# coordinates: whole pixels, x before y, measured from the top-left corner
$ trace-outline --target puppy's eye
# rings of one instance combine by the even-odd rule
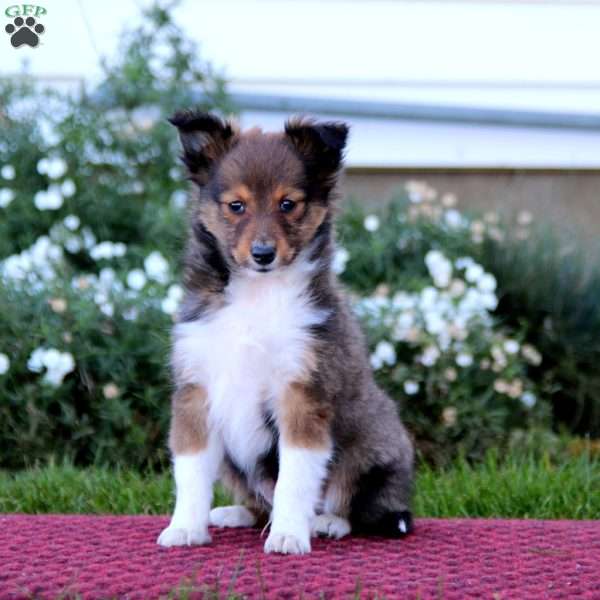
[[[296,204],[294,201],[287,198],[283,198],[285,199],[281,200],[279,205],[281,213],[289,213],[295,208]]]
[[[245,203],[241,201],[233,201],[228,204],[229,208],[233,213],[237,214],[241,214],[245,212]]]

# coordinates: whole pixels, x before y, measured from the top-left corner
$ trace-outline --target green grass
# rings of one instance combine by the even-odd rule
[[[600,457],[585,453],[571,458],[551,459],[547,456],[521,455],[514,451],[500,459],[498,452],[490,452],[482,463],[473,466],[461,458],[445,469],[434,469],[423,464],[418,470],[414,508],[418,516],[441,517],[487,517],[600,519]],[[14,473],[0,472],[0,513],[8,513],[167,514],[172,510],[173,495],[171,474],[143,474],[123,469],[93,468],[81,469],[68,465],[51,465]],[[218,489],[215,494],[215,503],[222,504],[227,501],[226,495]]]

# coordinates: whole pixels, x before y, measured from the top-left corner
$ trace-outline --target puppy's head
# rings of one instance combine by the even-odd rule
[[[197,215],[202,227],[216,239],[225,258],[233,266],[260,272],[267,272],[290,264],[315,237],[330,212],[329,198],[336,181],[348,132],[346,124],[330,122],[321,123],[303,119],[289,120],[281,133],[265,133],[256,129],[241,134],[232,124],[207,113],[193,112],[179,112],[170,121],[178,128],[183,148],[183,160],[188,170],[189,177],[199,188],[199,205]]]

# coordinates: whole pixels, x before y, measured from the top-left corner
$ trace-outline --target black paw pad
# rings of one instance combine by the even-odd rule
[[[36,47],[39,43],[39,35],[45,32],[45,27],[40,23],[36,24],[36,20],[32,17],[27,17],[26,21],[21,17],[16,17],[12,24],[6,25],[5,30],[7,34],[11,35],[10,41],[13,47],[17,48],[23,45],[27,45],[31,47]]]

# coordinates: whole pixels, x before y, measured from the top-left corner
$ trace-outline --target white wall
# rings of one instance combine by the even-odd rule
[[[177,10],[174,17],[202,46],[202,53],[231,79],[231,90],[333,97],[573,112],[600,112],[600,1],[508,1],[276,0],[186,0]],[[600,167],[600,133],[595,133],[431,124],[355,121],[355,136],[348,160],[357,164],[488,166],[541,166]],[[114,55],[121,27],[135,24],[140,6],[148,4],[148,0],[47,0],[41,3],[49,10],[43,21],[47,28],[41,47],[13,49],[5,38],[0,45],[0,74],[17,73],[23,59],[29,60],[31,73],[49,78],[96,78],[99,74],[98,55]],[[252,113],[259,123],[273,124],[273,115]]]

